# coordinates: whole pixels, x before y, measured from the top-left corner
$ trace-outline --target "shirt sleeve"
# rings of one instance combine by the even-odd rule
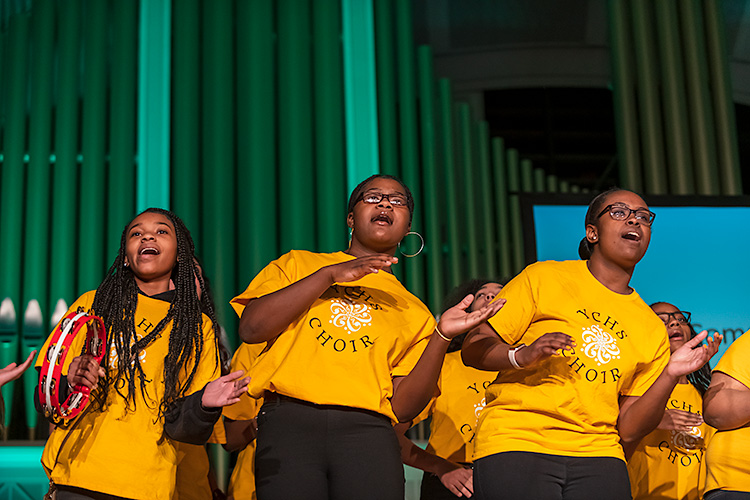
[[[245,307],[250,300],[275,292],[297,281],[296,274],[296,264],[293,252],[289,252],[278,259],[272,262],[259,272],[244,291],[239,295],[233,298],[229,303],[240,318]]]
[[[537,308],[536,292],[532,274],[528,267],[503,288],[495,299],[506,298],[506,303],[495,315],[488,320],[489,324],[506,344],[513,345],[522,342],[525,334],[534,319]]]
[[[653,384],[662,372],[668,363],[670,358],[670,352],[668,340],[666,335],[655,337],[661,340],[655,345],[655,349],[643,362],[639,363],[630,382],[622,388],[621,393],[626,396],[642,396]],[[658,328],[663,325],[657,324],[653,326]]]
[[[419,332],[414,343],[410,345],[404,354],[395,364],[392,371],[392,377],[398,377],[408,375],[417,363],[425,349],[431,335],[435,329],[436,321],[430,314],[425,314],[425,320],[421,327],[418,327]]]
[[[239,402],[223,408],[223,416],[233,420],[251,420],[256,416],[261,404],[262,400],[254,399],[248,394],[243,394]],[[252,376],[252,365],[264,346],[266,344],[242,344],[234,354],[231,365],[231,371],[241,370],[245,371],[245,376]]]
[[[750,331],[748,331],[733,342],[728,348],[717,364],[714,370],[724,373],[740,382],[750,389],[750,365],[747,361],[748,355],[750,355]]]

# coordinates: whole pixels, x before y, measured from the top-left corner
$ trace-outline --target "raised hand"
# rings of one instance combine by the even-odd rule
[[[31,352],[25,361],[20,365],[14,362],[1,369],[0,370],[0,387],[11,381],[18,379],[31,364],[37,351],[36,350]]]
[[[332,283],[352,282],[360,279],[368,274],[379,272],[381,269],[385,269],[398,262],[398,258],[385,254],[375,254],[332,265],[325,268],[330,274]]]
[[[82,385],[87,387],[91,390],[97,389],[99,379],[105,375],[104,370],[94,358],[93,356],[86,354],[74,358],[69,366],[67,378],[69,385],[74,387],[78,385]]]
[[[695,337],[684,344],[671,355],[670,360],[666,368],[669,375],[676,378],[684,376],[697,370],[710,360],[713,355],[717,352],[722,340],[723,336],[717,333],[712,337],[709,337],[707,331],[703,331]],[[705,338],[707,345],[698,347]]]
[[[480,309],[471,312],[467,312],[474,299],[474,295],[468,294],[460,303],[444,312],[441,316],[438,327],[439,331],[446,337],[451,338],[468,331],[477,326],[496,314],[503,306],[507,300],[503,299],[498,299]]]
[[[559,350],[571,350],[577,345],[572,337],[566,334],[559,332],[551,332],[543,335],[537,339],[531,344],[522,348],[516,352],[515,357],[520,366],[524,367],[532,365],[555,354]]]
[[[704,422],[702,416],[698,414],[682,410],[674,409],[670,409],[665,411],[661,421],[658,426],[659,429],[668,430],[674,430],[686,432],[690,432],[695,427],[702,425]]]
[[[244,373],[241,369],[221,377],[207,384],[202,397],[201,403],[204,408],[216,408],[230,405],[240,401],[240,396],[247,392],[247,387],[250,381],[250,377],[241,378]]]

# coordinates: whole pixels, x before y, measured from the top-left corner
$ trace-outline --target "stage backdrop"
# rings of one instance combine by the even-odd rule
[[[719,352],[712,362],[713,367],[731,342],[750,328],[750,306],[747,301],[750,278],[750,197],[697,197],[651,196],[648,200],[650,209],[657,214],[652,229],[652,237],[648,252],[636,268],[631,284],[648,304],[658,301],[670,302],[679,308],[691,312],[693,324],[697,331],[722,332],[724,340]],[[584,235],[584,219],[589,198],[567,195],[529,195],[522,198],[527,264],[535,261],[578,259],[577,248]]]

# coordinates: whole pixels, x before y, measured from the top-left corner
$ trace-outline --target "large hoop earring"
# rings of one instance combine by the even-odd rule
[[[419,249],[416,253],[412,254],[407,254],[402,251],[401,246],[401,242],[398,243],[398,249],[402,256],[407,257],[414,257],[420,254],[424,248],[425,244],[424,239],[421,234],[415,231],[410,231],[404,236],[413,235],[417,235],[421,241],[421,245]]]

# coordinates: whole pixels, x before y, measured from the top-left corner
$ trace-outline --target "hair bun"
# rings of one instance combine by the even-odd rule
[[[579,245],[578,252],[579,255],[582,260],[587,260],[591,257],[593,250],[593,245],[588,241],[586,237],[583,237]]]

